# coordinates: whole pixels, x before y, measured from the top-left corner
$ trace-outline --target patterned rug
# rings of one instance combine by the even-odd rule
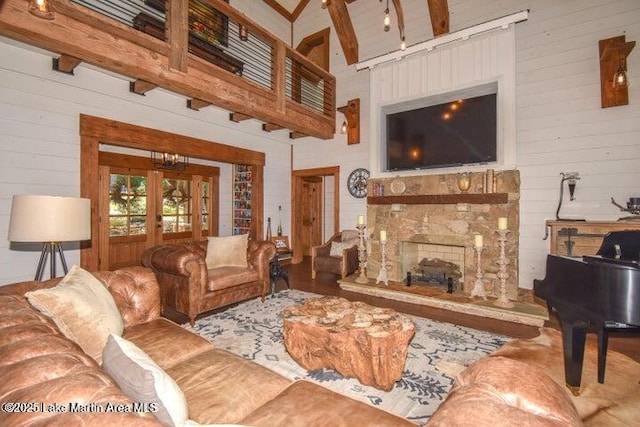
[[[460,370],[510,341],[508,337],[418,317],[411,316],[416,325],[416,333],[410,344],[403,377],[391,391],[387,392],[368,386],[361,385],[357,380],[343,377],[335,371],[328,369],[308,371],[296,364],[286,352],[283,341],[281,312],[284,308],[320,295],[294,290],[282,290],[262,303],[258,299],[245,302],[220,313],[198,320],[193,328],[188,325],[184,326],[211,341],[217,348],[222,348],[267,367],[292,380],[304,379],[318,383],[329,389],[367,403],[406,418],[420,425],[425,424],[431,415],[446,396],[453,383],[453,377]]]

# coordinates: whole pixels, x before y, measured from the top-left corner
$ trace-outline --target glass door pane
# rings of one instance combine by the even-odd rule
[[[145,176],[118,174],[110,174],[109,207],[109,232],[110,236],[124,236],[145,235],[147,232],[146,215],[147,211],[147,180]]]

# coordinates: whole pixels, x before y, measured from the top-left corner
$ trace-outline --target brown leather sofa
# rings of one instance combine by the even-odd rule
[[[312,279],[315,279],[318,272],[325,272],[340,275],[342,279],[356,271],[359,267],[357,243],[356,245],[340,250],[340,255],[331,255],[331,247],[334,242],[339,244],[348,241],[354,241],[358,235],[356,230],[346,230],[335,234],[326,242],[323,245],[311,247],[312,275]]]
[[[235,423],[254,426],[415,426],[409,421],[306,381],[291,381],[268,369],[226,351],[217,349],[203,338],[160,316],[159,289],[152,270],[142,267],[128,267],[112,272],[93,273],[110,291],[123,318],[125,327],[123,336],[143,350],[177,382],[187,398],[189,418],[199,423]],[[109,412],[74,412],[48,409],[55,405],[59,408],[69,408],[70,403],[95,404],[118,403],[131,405],[132,401],[100,367],[73,342],[63,336],[53,322],[31,306],[23,296],[26,291],[54,286],[60,279],[44,282],[26,282],[0,287],[0,406],[0,426],[66,425],[99,426],[155,426],[161,424],[149,414]]]
[[[269,264],[277,252],[272,242],[251,240],[248,244],[247,251],[247,268],[226,266],[208,269],[205,261],[207,246],[207,241],[188,244],[170,244],[154,246],[144,251],[142,255],[142,264],[155,272],[159,284],[163,308],[170,308],[189,317],[192,327],[198,314],[259,296],[264,299],[270,288]]]

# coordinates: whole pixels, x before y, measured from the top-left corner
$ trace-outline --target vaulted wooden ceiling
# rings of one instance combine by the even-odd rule
[[[358,63],[358,40],[348,11],[347,4],[352,3],[358,0],[327,0],[327,8],[348,64]],[[433,33],[435,37],[449,32],[449,13],[447,0],[426,0],[428,7]],[[315,2],[320,8],[320,0],[262,0],[290,21],[294,22],[307,5],[311,2]],[[404,15],[401,0],[391,0],[395,8],[400,34],[404,34]]]

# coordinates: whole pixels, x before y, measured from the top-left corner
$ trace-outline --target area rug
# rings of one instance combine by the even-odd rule
[[[497,349],[510,341],[508,337],[423,318],[412,316],[416,326],[416,333],[410,344],[403,377],[389,393],[360,383],[356,379],[346,378],[331,369],[308,371],[296,364],[288,354],[284,346],[282,312],[285,307],[301,303],[305,300],[320,295],[294,290],[284,290],[262,303],[259,299],[246,302],[222,312],[197,320],[194,327],[184,326],[209,340],[218,348],[222,348],[267,367],[292,380],[303,379],[315,382],[332,390],[406,418],[420,425],[425,424],[451,388],[455,374],[460,370]]]
[[[540,336],[530,339],[515,339],[491,355],[502,356],[526,362],[539,367],[557,383],[563,387],[576,407],[586,427],[623,427],[640,425],[640,364],[626,355],[610,350],[607,355],[604,384],[597,383],[597,344],[591,335],[585,347],[580,396],[574,396],[565,385],[562,342],[561,331],[549,328],[540,328]]]

